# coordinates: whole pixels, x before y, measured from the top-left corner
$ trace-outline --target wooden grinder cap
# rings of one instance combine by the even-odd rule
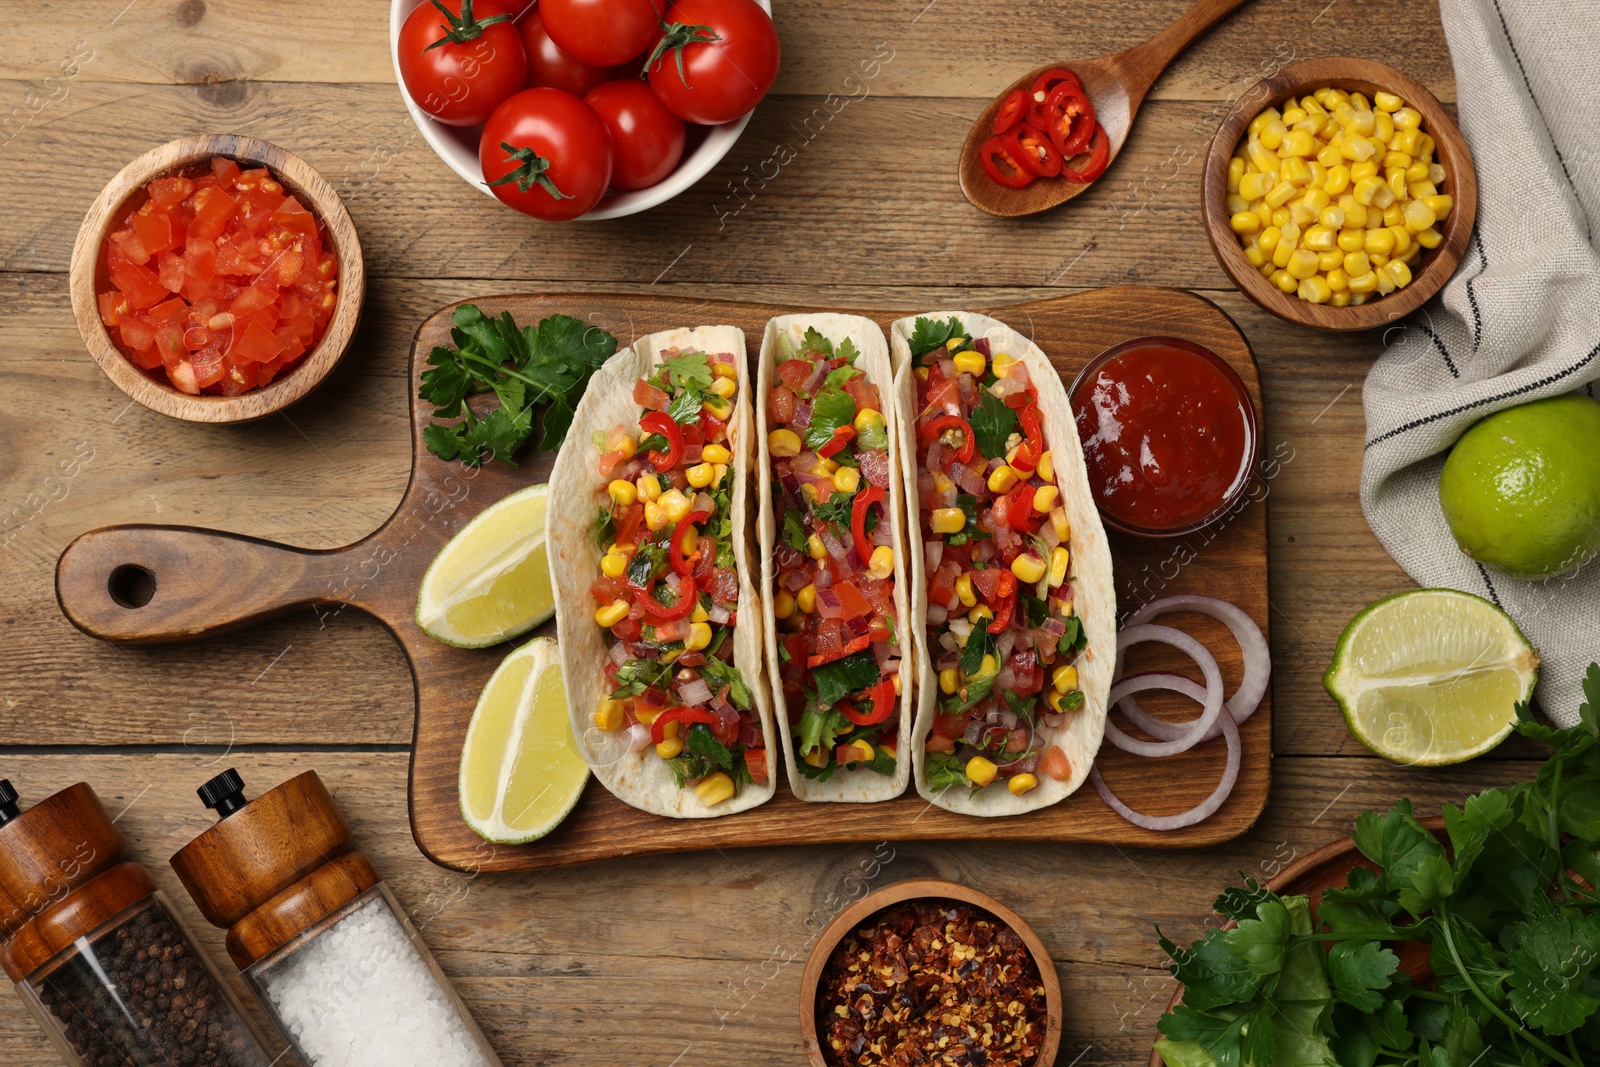
[[[208,922],[228,929],[227,946],[231,957],[243,969],[274,950],[380,881],[367,858],[351,849],[349,826],[315,770],[304,772],[247,803],[243,796],[244,782],[231,768],[197,790],[203,802],[221,815],[219,822],[176,853],[169,862]]]
[[[124,861],[125,839],[88,785],[80,782],[51,796],[24,812],[17,807],[18,796],[8,780],[0,780],[0,940],[0,964],[14,981],[22,981],[76,941],[138,901],[154,893],[156,887],[142,865]]]

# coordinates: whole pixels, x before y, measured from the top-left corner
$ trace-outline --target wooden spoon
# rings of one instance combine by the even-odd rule
[[[1079,195],[1091,185],[1057,178],[1042,178],[1021,189],[1006,188],[991,180],[981,166],[980,148],[993,134],[994,116],[1008,94],[1017,89],[1030,90],[1035,80],[1046,71],[1067,66],[1080,78],[1109,140],[1111,162],[1115,160],[1127,138],[1132,122],[1147,92],[1171,61],[1221,18],[1243,4],[1246,0],[1200,0],[1162,33],[1135,47],[1109,56],[1048,64],[1031,72],[1011,84],[987,106],[974,123],[963,146],[959,163],[959,176],[963,193],[974,206],[994,216],[1015,217],[1041,212]]]

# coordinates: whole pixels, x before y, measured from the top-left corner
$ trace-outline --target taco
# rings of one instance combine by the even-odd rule
[[[877,324],[854,315],[787,315],[768,321],[758,369],[759,533],[768,675],[788,779],[797,798],[810,801],[877,801],[900,795],[909,779],[912,700],[908,597],[898,433],[887,344]]]
[[[905,467],[920,701],[912,738],[915,786],[932,803],[958,813],[993,816],[1021,813],[1058,802],[1085,781],[1102,738],[1116,653],[1115,602],[1109,546],[1089,489],[1082,452],[1065,390],[1046,356],[1026,338],[987,316],[957,312],[898,320],[890,332]]]
[[[570,722],[580,751],[599,779],[617,798],[648,812],[687,819],[725,815],[761,804],[775,793],[776,757],[771,739],[771,716],[761,669],[761,609],[753,588],[748,518],[752,423],[743,333],[730,326],[708,326],[651,334],[607,361],[589,383],[550,479],[547,537]]]

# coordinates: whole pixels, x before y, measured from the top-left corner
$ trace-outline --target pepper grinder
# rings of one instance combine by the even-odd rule
[[[447,978],[366,856],[352,848],[350,827],[315,770],[306,772],[247,802],[239,773],[231,768],[198,788],[201,802],[218,813],[219,821],[171,857],[172,867],[207,920],[226,929],[229,954],[308,1067],[500,1067],[500,1063]]]
[[[22,812],[10,780],[0,780],[0,964],[64,1061],[73,1067],[156,1067],[173,1063],[201,1067],[267,1067],[272,1061],[240,1005],[188,933],[143,866],[125,859],[126,841],[88,784],[74,784]]]

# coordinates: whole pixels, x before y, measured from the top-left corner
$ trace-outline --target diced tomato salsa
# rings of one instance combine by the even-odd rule
[[[667,761],[680,785],[693,788],[709,806],[730,798],[746,783],[764,784],[767,774],[766,742],[751,691],[734,661],[733,630],[738,621],[739,582],[730,503],[738,477],[729,430],[739,382],[735,355],[671,349],[650,377],[638,379],[632,396],[642,409],[638,426],[596,432],[595,444],[600,453],[595,537],[603,553],[600,574],[590,588],[597,624],[606,629],[610,655],[604,672],[612,688],[595,713],[596,724],[607,731],[647,728],[657,756]]]
[[[898,756],[900,643],[896,630],[894,520],[889,507],[888,427],[878,389],[855,364],[859,354],[850,339],[834,342],[812,329],[798,343],[781,334],[774,383],[766,396],[772,503],[776,526],[776,582],[770,598],[780,634],[781,681],[797,768],[810,779],[829,780],[841,767],[893,776]]]
[[[1069,759],[1041,731],[1058,729],[1083,702],[1075,665],[1087,639],[1075,613],[1069,521],[1055,481],[1054,461],[1044,434],[1036,389],[1021,358],[991,352],[987,340],[968,337],[958,318],[941,323],[918,318],[913,336],[916,388],[917,481],[921,538],[927,570],[926,637],[938,685],[938,711],[926,742],[928,786],[936,790],[961,785],[978,790],[999,781],[1019,796],[1036,787],[1042,776],[1062,781],[1073,774]]]
[[[339,266],[320,220],[263,167],[243,171],[233,159],[215,156],[204,168],[156,178],[134,195],[102,248],[98,301],[100,316],[115,344],[137,366],[188,394],[239,395],[267,385],[292,368],[322,338],[338,301]]]

